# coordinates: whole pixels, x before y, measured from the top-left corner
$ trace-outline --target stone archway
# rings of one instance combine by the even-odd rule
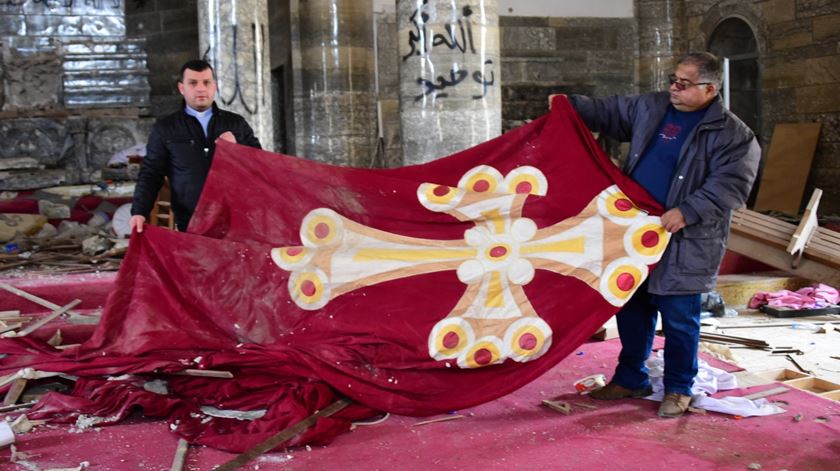
[[[761,110],[760,69],[759,64],[760,52],[757,38],[751,26],[742,18],[735,16],[731,16],[719,22],[709,36],[707,49],[722,59],[727,58],[729,62],[729,92],[730,110],[740,118],[758,135],[761,129]]]

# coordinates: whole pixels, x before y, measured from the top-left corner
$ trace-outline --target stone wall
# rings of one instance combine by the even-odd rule
[[[744,20],[753,28],[759,47],[759,70],[761,89],[760,136],[765,156],[769,146],[775,124],[798,122],[821,122],[822,128],[803,202],[807,203],[813,188],[818,187],[824,191],[819,210],[820,215],[840,214],[840,135],[840,47],[840,1],[812,0],[768,0],[756,2],[716,1],[702,0],[686,3],[687,31],[691,38],[689,49],[704,49],[715,27],[724,19],[735,16]]]
[[[502,16],[500,20],[501,29],[502,81],[502,115],[504,132],[548,112],[547,96],[554,93],[581,94],[599,96],[634,93],[637,89],[636,66],[638,55],[638,38],[635,18],[546,18]]]
[[[177,90],[178,71],[184,62],[200,57],[199,45],[197,5],[196,0],[173,1],[169,0],[132,0],[126,2],[125,11],[126,31],[128,36],[145,36],[148,55],[151,111],[157,118],[175,111],[180,106],[181,98]]]

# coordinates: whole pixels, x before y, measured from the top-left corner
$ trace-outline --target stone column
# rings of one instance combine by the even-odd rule
[[[372,165],[376,150],[375,142],[377,122],[375,109],[373,31],[373,11],[372,0],[291,0],[292,29],[292,56],[295,84],[295,154],[311,159],[341,165],[368,167]]]
[[[668,75],[672,73],[679,57],[686,52],[684,33],[685,27],[684,0],[636,0],[636,13],[639,23],[639,91],[643,93],[651,91],[668,90]]]
[[[414,164],[430,161],[459,151],[501,135],[501,104],[499,27],[497,0],[397,0],[398,42],[399,47],[401,124],[404,164]]]
[[[242,115],[254,130],[264,149],[274,150],[273,113],[270,74],[270,61],[268,41],[267,0],[198,0],[199,29],[199,50],[205,60],[211,63],[215,71],[218,85],[216,102],[219,107]]]

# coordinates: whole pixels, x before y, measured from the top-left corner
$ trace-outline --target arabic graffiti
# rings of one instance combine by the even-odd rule
[[[470,5],[461,7],[460,15],[455,21],[442,25],[443,32],[434,33],[434,25],[440,30],[441,26],[428,24],[432,18],[429,0],[423,0],[421,5],[413,11],[409,19],[412,26],[408,33],[409,52],[402,56],[403,63],[414,56],[428,61],[434,48],[442,48],[448,51],[459,51],[465,55],[476,55],[476,49],[471,20],[473,9]],[[494,65],[492,59],[483,61],[482,69],[471,72],[454,62],[447,74],[439,75],[432,79],[417,77],[416,82],[423,91],[414,97],[415,103],[430,95],[436,98],[446,98],[450,94],[444,90],[456,86],[471,77],[473,81],[481,86],[481,94],[472,95],[472,99],[482,99],[487,95],[489,87],[495,84],[495,72],[491,69],[488,74],[485,69]]]
[[[468,70],[458,69],[456,64],[449,72],[449,77],[448,79],[441,75],[436,78],[437,84],[433,81],[421,78],[417,78],[417,84],[424,86],[424,91],[415,97],[415,102],[430,94],[435,93],[435,98],[444,98],[448,96],[448,93],[439,93],[439,92],[462,82],[469,74]],[[477,83],[482,86],[482,94],[472,96],[473,99],[480,99],[486,96],[488,87],[493,85],[495,80],[495,75],[493,71],[490,71],[490,79],[487,81],[481,71],[475,71],[472,75],[473,80]],[[483,63],[488,66],[493,64],[492,60],[487,60]]]
[[[452,50],[458,49],[464,54],[467,50],[468,45],[471,53],[476,54],[473,37],[471,23],[468,18],[473,14],[471,6],[463,6],[462,11],[462,17],[456,20],[458,29],[451,23],[443,25],[447,35],[437,33],[431,36],[431,48],[429,44],[429,36],[426,25],[431,16],[424,9],[428,5],[428,0],[423,0],[423,5],[415,10],[409,19],[414,26],[415,30],[409,32],[409,46],[411,50],[403,58],[403,62],[414,55],[421,56],[426,55],[432,48],[443,45]]]

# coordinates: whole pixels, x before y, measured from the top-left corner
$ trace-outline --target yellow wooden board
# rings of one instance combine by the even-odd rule
[[[775,125],[753,209],[757,211],[775,210],[791,214],[798,214],[814,155],[821,127],[821,123],[781,123]]]

